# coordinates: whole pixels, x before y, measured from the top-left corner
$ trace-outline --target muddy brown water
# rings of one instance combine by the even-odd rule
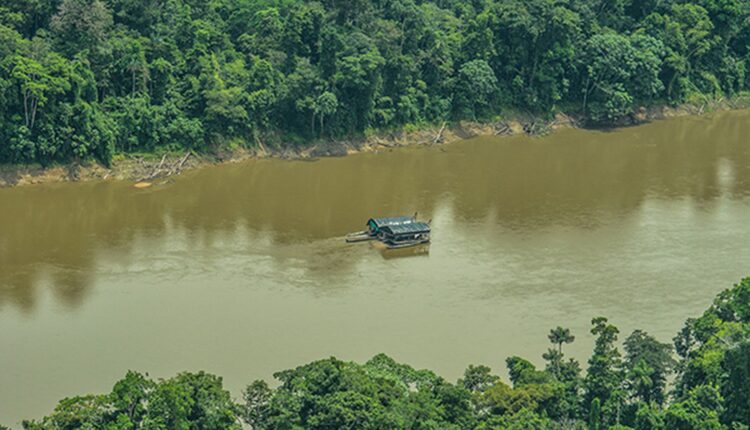
[[[15,426],[23,418],[43,416],[64,396],[107,391],[129,368],[165,378],[183,370],[204,370],[220,374],[235,396],[251,379],[271,378],[273,372],[332,355],[362,361],[382,351],[419,368],[428,367],[454,381],[468,364],[484,363],[504,374],[504,358],[519,354],[540,363],[550,327],[569,326],[578,339],[565,350],[584,363],[591,349],[590,318],[606,315],[626,334],[639,327],[668,342],[688,317],[698,315],[718,292],[750,273],[750,110],[704,117],[675,119],[614,131],[564,130],[544,138],[479,138],[441,147],[411,148],[309,162],[261,160],[209,168],[185,174],[173,183],[142,191],[128,183],[104,182],[47,185],[0,190],[0,422]],[[433,242],[429,249],[385,255],[366,244],[345,245],[343,235],[362,228],[368,217],[415,213],[434,222]]]

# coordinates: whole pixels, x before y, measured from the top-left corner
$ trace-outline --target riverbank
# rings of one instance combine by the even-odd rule
[[[122,155],[115,158],[109,168],[94,161],[76,162],[45,167],[38,165],[0,165],[0,188],[60,182],[73,182],[99,180],[115,180],[130,181],[141,187],[148,187],[155,183],[189,170],[217,164],[238,162],[250,159],[265,158],[277,158],[295,160],[334,156],[342,156],[365,152],[377,152],[405,146],[429,146],[446,144],[481,136],[544,135],[560,129],[584,127],[581,117],[559,113],[551,120],[545,120],[529,115],[512,114],[494,121],[482,122],[461,121],[454,123],[447,123],[419,129],[382,132],[356,139],[326,140],[303,147],[270,146],[262,144],[253,149],[239,148],[232,150],[220,150],[214,153],[168,153],[156,155]],[[692,115],[702,115],[719,111],[750,108],[750,98],[743,97],[729,100],[723,99],[679,106],[660,105],[648,108],[642,107],[636,113],[610,125],[614,128],[638,125],[657,120]]]
[[[236,399],[247,382],[326,356],[363,361],[381,350],[454,381],[462,376],[467,363],[487,363],[503,368],[505,356],[536,357],[541,368],[542,342],[551,327],[563,324],[579,338],[564,351],[584,364],[591,354],[591,316],[607,315],[627,334],[640,327],[666,343],[681,329],[687,316],[699,316],[719,290],[746,276],[750,252],[750,155],[745,137],[750,134],[750,110],[663,121],[605,132],[566,129],[543,138],[512,137],[482,138],[442,146],[399,149],[315,161],[255,160],[188,171],[170,184],[145,191],[132,188],[132,182],[104,181],[0,189],[0,343],[6,351],[0,376],[0,420],[8,424],[50,413],[59,399],[85,393],[108,393],[126,369],[142,369],[156,378],[202,369],[223,375]],[[368,217],[416,213],[432,222],[436,233],[428,254],[392,257],[366,244],[346,246],[343,235],[361,228]]]

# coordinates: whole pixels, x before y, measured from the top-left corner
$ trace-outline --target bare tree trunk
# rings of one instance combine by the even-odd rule
[[[590,76],[587,76],[586,82],[584,90],[583,107],[582,105],[583,114],[586,115],[587,109],[587,100],[589,92]]]
[[[29,92],[28,90],[24,90],[23,94],[24,102],[25,123],[25,124],[28,129],[30,124],[29,111],[28,102],[29,96]]]
[[[30,130],[33,129],[38,106],[38,98],[32,96],[31,122],[29,128]]]
[[[442,136],[447,124],[448,123],[444,121],[441,128],[436,136],[433,141],[433,145],[437,144],[441,140]]]
[[[399,53],[403,55],[403,48],[405,41],[406,22],[405,18],[402,23],[401,30],[401,36],[400,40]]]
[[[670,80],[669,83],[667,87],[667,96],[670,100],[671,99],[673,91],[675,81],[676,81],[679,75],[676,71]]]

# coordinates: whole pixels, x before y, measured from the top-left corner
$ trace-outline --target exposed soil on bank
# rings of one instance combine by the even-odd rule
[[[428,146],[445,144],[479,136],[544,135],[563,128],[578,128],[583,126],[579,118],[558,113],[552,120],[544,120],[531,116],[515,115],[510,119],[491,122],[469,122],[447,123],[414,131],[383,132],[373,136],[356,139],[320,141],[302,148],[262,145],[253,149],[222,150],[212,154],[178,153],[155,157],[130,156],[117,158],[109,168],[92,161],[45,167],[37,165],[0,165],[0,187],[9,187],[58,182],[72,182],[96,180],[117,180],[130,181],[140,188],[146,188],[167,178],[178,175],[185,171],[206,166],[258,158],[305,159],[333,156],[342,156],[364,152],[372,152],[407,146]],[[637,125],[660,119],[692,115],[699,115],[720,110],[738,109],[750,107],[750,100],[721,100],[701,105],[685,105],[677,107],[661,106],[639,109],[636,113],[617,122],[609,127],[620,127]]]

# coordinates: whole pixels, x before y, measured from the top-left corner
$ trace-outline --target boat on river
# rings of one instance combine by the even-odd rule
[[[378,240],[389,249],[398,249],[416,246],[426,244],[430,242],[431,227],[429,222],[421,222],[417,220],[417,214],[410,217],[406,216],[379,218],[371,218],[367,223],[367,229],[359,232],[352,233],[346,236],[346,242],[351,243]]]
[[[411,217],[406,216],[378,218],[371,218],[367,223],[367,230],[351,233],[346,236],[346,241],[349,243],[353,243],[374,240],[378,238],[378,235],[384,227],[391,226],[401,225],[416,222],[416,214]]]
[[[388,226],[383,227],[378,234],[378,238],[388,249],[399,249],[417,246],[429,243],[430,241],[431,228],[429,224],[425,222],[414,221],[414,222],[405,224]]]

